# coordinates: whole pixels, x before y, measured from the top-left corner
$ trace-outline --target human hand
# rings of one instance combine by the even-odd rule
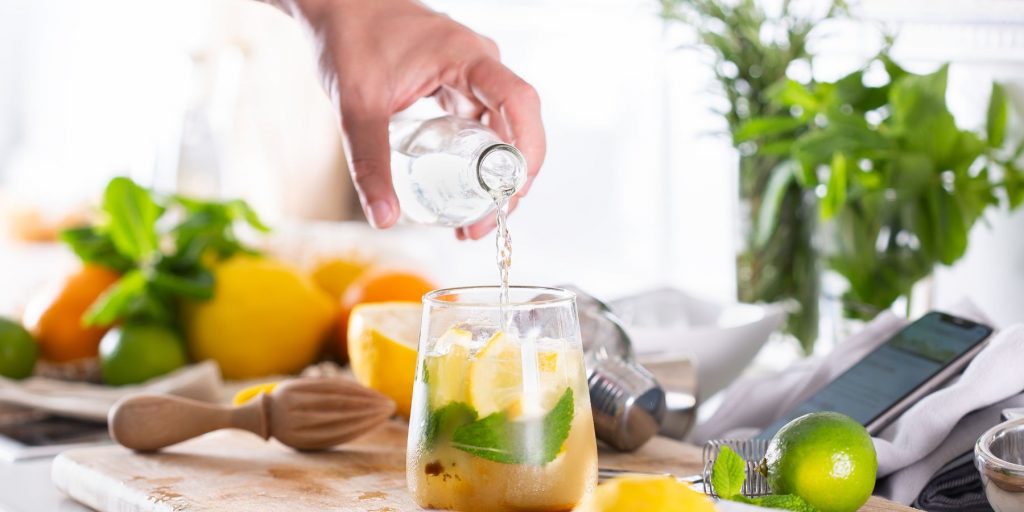
[[[281,8],[307,24],[315,38],[320,75],[325,89],[339,111],[350,171],[366,217],[377,228],[387,228],[399,218],[399,205],[390,176],[390,152],[388,128],[391,115],[407,108],[420,98],[432,96],[451,114],[478,119],[523,153],[528,163],[528,181],[511,205],[527,192],[543,161],[546,149],[538,95],[535,89],[502,64],[496,44],[464,26],[414,0],[277,0]],[[493,219],[485,219],[473,225],[455,230],[459,239],[480,238],[495,227]]]

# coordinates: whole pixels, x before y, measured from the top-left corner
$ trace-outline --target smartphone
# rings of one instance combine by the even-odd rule
[[[876,435],[914,403],[938,388],[960,373],[982,348],[993,330],[988,326],[941,312],[930,312],[903,329],[805,401],[794,408],[759,434],[758,438],[770,438],[789,421],[808,413],[822,411],[834,411],[848,415],[865,426],[870,434]]]

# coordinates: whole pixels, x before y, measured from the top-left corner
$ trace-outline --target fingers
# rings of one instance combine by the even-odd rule
[[[390,149],[388,135],[389,117],[384,110],[372,113],[366,113],[359,110],[343,109],[342,126],[347,144],[346,152],[353,181],[365,214],[371,225],[377,228],[386,228],[392,226],[398,219],[399,208],[397,198],[393,189],[390,170]]]
[[[529,177],[534,177],[540,168],[546,154],[546,143],[544,129],[541,117],[539,97],[535,89],[495,59],[485,57],[472,65],[467,69],[466,78],[471,92],[489,111],[499,114],[500,119],[487,119],[489,125],[518,148],[527,159]]]

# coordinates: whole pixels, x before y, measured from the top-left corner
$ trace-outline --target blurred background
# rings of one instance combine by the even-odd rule
[[[274,226],[305,226],[324,221],[361,220],[344,162],[335,115],[315,79],[310,48],[296,23],[264,4],[239,0],[139,1],[5,0],[0,3],[0,213],[7,240],[0,252],[0,284],[8,290],[39,284],[25,269],[42,269],[43,247],[23,242],[52,239],[56,229],[82,217],[112,176],[125,175],[157,190],[246,199]],[[497,41],[507,64],[535,86],[542,98],[550,152],[539,180],[510,222],[515,251],[512,281],[533,284],[575,283],[604,297],[670,284],[720,301],[736,299],[736,255],[742,243],[742,221],[737,200],[737,156],[721,117],[713,112],[724,101],[712,92],[713,69],[706,54],[679,48],[695,40],[688,28],[662,20],[658,2],[627,0],[522,0],[513,5],[495,0],[432,0],[425,2]],[[821,29],[830,34],[816,43],[815,79],[832,80],[856,68],[879,49],[881,28],[900,33],[892,52],[904,66],[925,73],[951,60],[948,102],[962,128],[982,127],[991,79],[1005,83],[1012,103],[1010,130],[1018,132],[1024,88],[1024,0],[890,2],[867,0],[856,5],[857,21],[837,21]],[[968,253],[952,267],[939,267],[930,281],[929,300],[940,305],[968,295],[1000,323],[1024,320],[1024,213],[991,207],[971,232]],[[458,243],[448,230],[406,226],[379,236],[397,240],[443,285],[495,282],[493,239]]]

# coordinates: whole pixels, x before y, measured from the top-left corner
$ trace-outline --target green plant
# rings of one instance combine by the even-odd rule
[[[660,0],[663,18],[684,23],[695,30],[698,44],[694,47],[710,52],[715,80],[729,107],[719,113],[725,119],[734,144],[740,150],[739,189],[741,205],[750,218],[740,219],[751,227],[746,233],[745,245],[737,258],[738,294],[741,300],[749,302],[791,300],[801,307],[791,316],[787,328],[808,352],[817,338],[819,282],[818,258],[811,243],[816,227],[814,198],[790,180],[773,179],[779,166],[785,165],[786,153],[760,149],[745,132],[761,123],[782,123],[792,132],[806,131],[806,123],[788,117],[787,106],[771,101],[767,93],[777,83],[785,79],[792,63],[800,61],[809,69],[811,65],[808,43],[816,26],[823,20],[845,14],[846,6],[842,0],[832,0],[821,15],[801,14],[790,0],[783,0],[778,13],[770,13],[754,0]]]
[[[791,164],[776,168],[772,179],[794,183],[805,189],[820,191],[820,218],[828,223],[827,264],[850,283],[843,297],[848,315],[865,319],[890,306],[897,297],[907,296],[915,282],[930,274],[937,264],[949,265],[962,257],[967,248],[969,230],[989,206],[1004,204],[1013,209],[1024,203],[1024,173],[1016,163],[1024,152],[1024,142],[1008,149],[1005,131],[1010,110],[1004,89],[998,84],[993,84],[984,133],[959,129],[945,101],[948,65],[924,76],[906,71],[883,54],[869,65],[834,82],[802,84],[790,79],[773,87],[769,95],[773,104],[788,114],[751,120],[740,130],[743,140],[761,140],[762,150],[789,157]],[[866,70],[874,68],[889,77],[883,85],[869,86],[864,83]]]
[[[99,220],[92,225],[66,230],[60,236],[83,262],[104,266],[123,274],[118,282],[98,299],[86,313],[84,320],[88,325],[110,325],[121,320],[176,326],[178,299],[206,300],[212,297],[214,281],[209,265],[240,252],[254,252],[239,241],[234,229],[236,224],[242,222],[259,231],[269,230],[245,202],[238,200],[224,202],[202,201],[173,195],[161,196],[143,188],[128,178],[113,178],[105,190]]]

